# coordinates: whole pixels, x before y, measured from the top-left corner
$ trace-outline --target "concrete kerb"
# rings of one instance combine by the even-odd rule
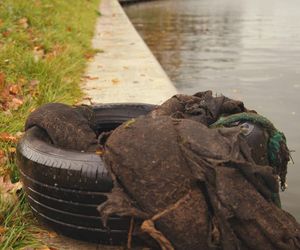
[[[86,96],[83,103],[90,104],[96,103],[133,102],[159,104],[173,95],[177,93],[177,91],[162,68],[136,31],[127,17],[117,0],[101,0],[100,9],[101,16],[98,18],[93,43],[94,48],[103,50],[103,53],[98,53],[92,61],[88,65],[85,75],[86,76],[82,88]],[[57,249],[64,250],[69,250],[73,249],[82,250],[113,250],[124,249],[121,247],[106,246],[79,241],[59,235],[51,238],[41,238],[45,243]]]
[[[93,47],[104,51],[97,54],[89,64],[86,71],[86,79],[82,86],[82,88],[86,96],[85,103],[137,102],[144,103],[160,104],[173,95],[177,93],[177,91],[162,68],[135,29],[127,17],[122,8],[117,0],[102,0],[100,8],[101,16],[98,20],[95,35],[93,41]]]

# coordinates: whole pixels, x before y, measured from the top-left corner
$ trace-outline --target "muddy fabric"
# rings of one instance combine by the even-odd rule
[[[40,107],[31,113],[28,118],[25,125],[26,130],[33,126],[37,126],[45,130],[49,136],[53,144],[59,147],[82,151],[93,150],[96,146],[97,142],[96,135],[93,129],[96,126],[93,122],[93,110],[87,106],[72,107],[68,105],[60,103],[49,103]]]
[[[204,92],[199,92],[192,96],[186,95],[175,95],[160,106],[153,112],[153,116],[166,115],[174,117],[181,118],[191,119],[200,122],[205,125],[209,125],[215,122],[221,115],[225,115],[238,113],[247,111],[242,102],[230,99],[224,96],[213,97],[212,91],[206,91]]]
[[[272,196],[279,193],[278,177],[271,166],[257,165],[251,157],[251,150],[241,133],[242,127],[210,129],[206,126],[216,121],[220,115],[247,111],[242,104],[224,97],[213,98],[210,91],[191,96],[176,95],[150,114],[130,121],[117,128],[108,139],[105,145],[104,159],[115,182],[115,187],[107,202],[98,207],[104,221],[112,214],[132,216],[145,221],[139,225],[141,230],[150,235],[159,243],[162,249],[270,249],[300,249],[300,226],[291,215],[277,207],[272,201]]]

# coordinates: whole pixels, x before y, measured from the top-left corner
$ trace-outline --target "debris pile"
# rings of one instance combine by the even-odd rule
[[[27,120],[26,129],[32,126],[38,126],[47,132],[52,143],[60,147],[76,150],[92,151],[101,146],[102,156],[114,182],[114,187],[106,202],[97,207],[105,224],[110,215],[128,216],[132,217],[128,241],[130,246],[132,234],[151,239],[149,243],[164,249],[221,249],[225,250],[250,249],[264,250],[269,249],[300,249],[300,226],[290,214],[281,209],[279,190],[285,190],[289,152],[284,134],[277,130],[269,120],[253,111],[245,108],[243,103],[223,96],[214,97],[211,91],[197,93],[193,96],[183,95],[175,95],[147,115],[127,121],[110,133],[106,132],[98,137],[92,111],[88,106],[72,107],[62,104],[47,104],[32,113]]]
[[[108,138],[104,145],[105,152],[103,157],[114,180],[114,188],[107,201],[98,208],[104,222],[111,215],[130,216],[136,219],[135,232],[151,236],[162,249],[273,249],[300,249],[300,226],[292,216],[280,208],[279,187],[284,188],[287,165],[289,155],[284,136],[265,118],[245,108],[242,102],[232,100],[223,96],[213,97],[211,91],[197,93],[193,96],[181,95],[174,96],[149,114],[130,121],[118,127]],[[251,146],[251,140],[247,141],[243,125],[245,121],[260,127],[265,135],[265,141],[255,148]],[[235,119],[229,120],[230,116],[239,114],[240,122]]]

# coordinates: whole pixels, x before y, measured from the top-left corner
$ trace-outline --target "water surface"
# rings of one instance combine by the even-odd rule
[[[135,26],[180,92],[189,94],[210,89],[219,94],[223,94],[229,97],[242,100],[248,108],[255,109],[272,120],[276,126],[286,134],[290,149],[296,151],[292,155],[294,163],[289,165],[288,180],[289,189],[281,194],[284,209],[290,211],[300,222],[300,94],[300,0],[294,0],[165,0],[130,5],[124,8],[126,12]]]

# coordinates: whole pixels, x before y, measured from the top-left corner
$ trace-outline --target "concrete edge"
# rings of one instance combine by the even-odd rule
[[[93,48],[103,50],[103,53],[98,53],[93,60],[87,65],[85,80],[81,86],[86,96],[84,103],[90,104],[95,103],[134,102],[160,104],[178,92],[148,47],[135,29],[117,0],[102,0],[100,6],[101,17],[98,19],[93,40]]]

